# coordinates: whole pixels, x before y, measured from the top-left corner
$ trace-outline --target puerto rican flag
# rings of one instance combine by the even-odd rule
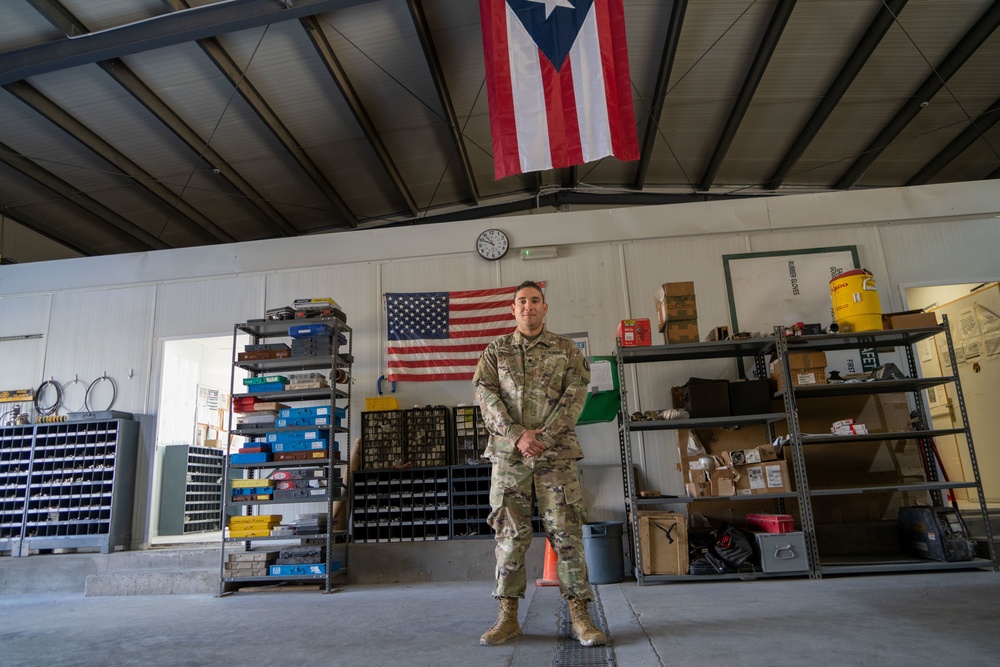
[[[480,0],[480,6],[496,180],[514,174],[578,165],[612,155],[623,161],[638,159],[639,154],[631,92],[622,0]]]

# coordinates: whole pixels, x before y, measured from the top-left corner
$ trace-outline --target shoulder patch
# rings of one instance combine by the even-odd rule
[[[588,371],[592,370],[590,368],[589,361],[587,357],[583,357],[583,362],[584,368]]]

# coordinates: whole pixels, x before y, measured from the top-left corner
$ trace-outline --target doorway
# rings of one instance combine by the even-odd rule
[[[213,470],[212,461],[203,469],[201,460],[193,473],[183,464],[189,453],[205,452],[220,463],[232,444],[228,436],[233,339],[231,335],[166,340],[162,341],[159,400],[155,441],[149,532],[150,543],[156,545],[219,541],[222,535],[217,522],[204,522],[204,518],[213,514],[221,502],[221,466],[217,475],[205,476],[206,470]],[[216,499],[207,482],[214,480],[218,490]],[[235,382],[240,382],[246,374],[237,368]],[[237,344],[248,342],[238,339]]]
[[[1000,452],[991,446],[992,435],[1000,426],[995,397],[1000,389],[1000,283],[989,282],[904,288],[904,302],[908,309],[920,309],[937,314],[939,322],[947,315],[955,352],[957,369],[952,367],[943,334],[918,345],[917,356],[924,375],[958,375],[961,380],[966,412],[976,450],[977,464],[986,500],[991,507],[1000,507]],[[966,447],[953,436],[940,436],[935,439],[942,466],[949,480],[973,480],[973,464]],[[945,385],[927,390],[927,404],[934,429],[945,429],[961,423],[960,406],[954,395],[953,385]],[[978,500],[973,490],[955,489],[955,500],[964,510],[978,507]]]

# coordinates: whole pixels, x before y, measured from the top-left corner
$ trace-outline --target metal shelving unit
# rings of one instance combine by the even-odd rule
[[[622,378],[624,365],[702,359],[754,357],[757,377],[766,377],[765,357],[773,353],[782,365],[783,377],[791,377],[788,352],[875,349],[902,350],[906,355],[908,377],[903,379],[837,384],[793,386],[774,395],[784,403],[784,412],[757,415],[658,421],[630,421],[626,384],[622,383],[619,434],[629,533],[629,551],[638,585],[653,583],[790,576],[786,573],[729,573],[718,575],[642,575],[638,514],[639,507],[672,506],[696,507],[703,503],[773,500],[780,512],[785,500],[796,500],[808,552],[810,578],[820,578],[825,574],[982,568],[999,568],[989,520],[985,520],[990,558],[948,562],[881,554],[860,557],[826,556],[819,551],[812,505],[813,498],[894,492],[924,494],[932,506],[942,507],[942,492],[955,489],[976,489],[983,518],[989,518],[960,383],[958,376],[920,377],[912,346],[935,335],[946,335],[952,368],[957,368],[947,317],[943,325],[923,328],[795,337],[785,337],[779,328],[772,337],[648,347],[620,347],[615,352]],[[637,496],[632,458],[632,434],[666,430],[722,428],[755,424],[764,426],[769,440],[774,436],[772,424],[785,420],[789,436],[788,457],[794,472],[795,491],[786,493],[701,497],[676,496],[642,497]],[[810,445],[829,444],[874,443],[889,441],[916,441],[927,478],[890,484],[860,482],[846,486],[811,488],[805,451]],[[896,431],[847,436],[802,434],[799,417],[800,410],[806,410],[810,399],[883,394],[902,393],[910,396],[919,419],[913,431]],[[933,448],[933,437],[956,434],[966,439],[974,479],[967,481],[941,481]],[[953,384],[963,423],[957,428],[931,429],[922,391],[946,384]]]
[[[650,497],[638,497],[632,459],[632,434],[653,431],[727,427],[753,425],[763,428],[769,441],[774,439],[773,423],[786,419],[784,412],[707,418],[648,421],[631,421],[626,383],[622,381],[619,417],[619,438],[628,525],[629,552],[632,562],[633,571],[639,585],[677,581],[735,579],[748,578],[747,573],[730,573],[715,575],[655,575],[643,573],[638,514],[639,507],[691,505],[709,502],[730,501],[734,503],[772,501],[780,508],[785,499],[799,497],[795,492],[717,497],[664,496]],[[758,377],[766,377],[765,356],[775,349],[773,338],[748,339],[642,347],[617,347],[616,354],[620,377],[624,378],[624,365],[706,359],[753,357]],[[760,572],[751,574],[754,578],[772,576],[789,576],[785,573],[771,575]]]
[[[814,577],[826,574],[980,568],[991,565],[995,572],[999,567],[960,381],[957,376],[921,377],[913,348],[919,342],[938,335],[945,335],[952,368],[958,368],[946,315],[941,326],[786,338],[775,331],[776,350],[785,377],[790,377],[788,351],[814,351],[853,350],[867,348],[901,350],[905,353],[907,378],[901,379],[837,384],[794,386],[778,393],[784,402],[787,415],[803,525]],[[942,492],[963,488],[976,490],[985,525],[990,558],[953,562],[947,562],[879,554],[845,557],[823,556],[817,541],[811,499],[823,496],[844,496],[869,493],[900,492],[926,493],[931,506],[944,506]],[[926,481],[911,481],[888,485],[862,484],[824,488],[810,488],[804,449],[810,445],[835,443],[846,446],[855,443],[880,441],[916,441],[926,472]],[[808,436],[801,434],[799,411],[809,407],[803,400],[843,396],[864,396],[887,393],[904,393],[910,395],[918,420],[914,431],[838,436]],[[934,452],[933,437],[955,434],[964,438],[971,462],[973,479],[959,482],[939,480],[939,469]],[[928,429],[931,422],[923,397],[923,390],[946,384],[953,385],[962,420],[962,427],[951,429]]]
[[[267,513],[268,508],[292,507],[299,519],[307,514],[325,515],[325,529],[319,532],[277,536],[223,537],[222,560],[220,567],[220,596],[235,592],[244,586],[299,582],[320,584],[325,592],[331,592],[333,579],[348,574],[348,530],[335,528],[333,501],[341,501],[348,504],[344,513],[345,525],[350,516],[350,497],[347,491],[350,451],[351,390],[350,371],[353,360],[353,336],[342,312],[334,315],[301,319],[261,320],[234,325],[231,389],[233,399],[254,398],[288,405],[306,403],[329,406],[331,419],[328,425],[275,427],[233,425],[234,418],[230,412],[230,433],[256,441],[272,434],[287,434],[309,430],[322,431],[327,444],[325,457],[255,463],[234,463],[227,456],[223,481],[223,520],[231,515],[248,516]],[[253,552],[255,542],[274,550],[281,545],[315,546],[322,555],[317,563],[299,569],[324,571],[316,572],[237,576],[226,570],[227,556],[233,552],[225,547],[235,544],[244,544],[244,552]],[[332,354],[253,360],[239,360],[237,347],[240,334],[248,334],[253,345],[265,340],[288,339],[291,325],[328,325],[331,331]],[[302,496],[270,500],[235,501],[231,495],[232,479],[264,479],[278,469],[292,471],[321,470],[325,487],[302,489]],[[236,369],[242,369],[254,375],[316,371],[329,372],[329,386],[306,389],[237,393]],[[341,425],[334,417],[339,407],[345,413],[344,421]],[[298,509],[314,509],[318,504],[322,509],[318,512],[303,512]]]

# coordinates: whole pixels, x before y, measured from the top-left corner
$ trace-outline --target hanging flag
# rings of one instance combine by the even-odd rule
[[[578,165],[610,155],[625,161],[639,159],[631,91],[622,0],[480,0],[480,8],[496,179],[519,173]]]
[[[449,292],[386,293],[388,347],[388,381],[428,381],[471,380],[481,353],[489,343],[498,337],[512,332],[517,327],[511,308],[517,287]]]

